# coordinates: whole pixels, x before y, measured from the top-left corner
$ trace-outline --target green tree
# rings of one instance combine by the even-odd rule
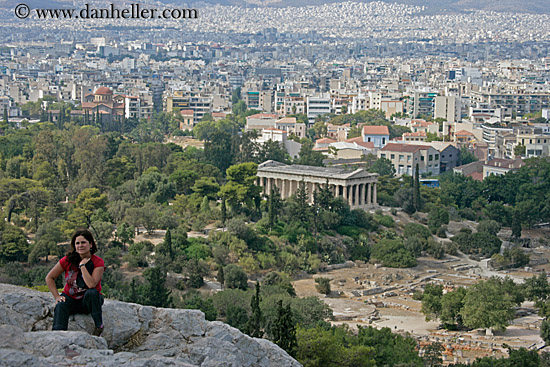
[[[220,194],[238,213],[242,205],[251,208],[254,203],[256,198],[259,198],[262,189],[255,184],[257,178],[256,174],[257,170],[257,164],[251,162],[231,166],[227,170],[227,183],[221,187]]]
[[[172,303],[171,291],[166,286],[166,272],[158,267],[153,267],[145,270],[144,272],[144,276],[147,282],[143,294],[144,304],[156,307],[171,307]]]
[[[439,318],[442,310],[442,304],[441,304],[443,293],[443,286],[431,283],[426,285],[424,292],[422,296],[422,303],[421,312],[425,315],[427,320],[435,318]]]
[[[527,278],[524,283],[524,287],[525,297],[530,301],[537,302],[535,303],[539,304],[546,301],[550,295],[550,285],[548,282],[546,273],[544,271],[537,276],[535,275],[530,278]]]
[[[419,179],[419,165],[417,162],[414,175],[413,194],[413,203],[416,211],[419,211],[421,208],[420,184]]]
[[[542,322],[540,328],[540,336],[544,341],[546,344],[550,343],[550,321],[546,317]]]
[[[108,199],[106,194],[101,194],[100,190],[96,188],[88,188],[83,190],[78,196],[76,200],[76,204],[75,213],[82,215],[85,219],[86,223],[90,228],[92,220],[91,219],[96,210],[101,209],[106,210],[106,207]]]
[[[4,106],[3,115],[3,123],[7,125],[9,124],[9,121],[7,108],[8,107]]]
[[[496,236],[500,230],[501,229],[501,225],[496,221],[492,220],[481,220],[477,226],[477,231],[480,232],[485,232],[489,233],[494,236]]]
[[[449,216],[448,211],[446,208],[434,205],[430,211],[428,215],[428,226],[433,233],[441,226],[449,223]]]
[[[512,229],[512,237],[519,238],[521,238],[522,227],[520,215],[518,211],[514,209],[512,220],[511,231]]]
[[[514,317],[514,305],[513,298],[510,294],[502,292],[502,284],[498,279],[492,278],[486,281],[481,281],[469,288],[464,299],[464,305],[460,313],[465,326],[476,329],[479,328],[491,328],[499,330],[505,330]]]
[[[222,226],[225,226],[225,224],[227,220],[227,213],[226,202],[225,198],[222,198],[221,207],[221,216]]]
[[[22,230],[15,226],[0,220],[0,260],[5,261],[25,261],[28,254],[28,245],[27,240]]]
[[[232,289],[234,288],[244,290],[248,288],[247,282],[248,278],[245,272],[238,265],[232,264],[228,264],[224,269],[223,274],[224,272],[225,286],[228,288]]]
[[[262,312],[260,306],[261,299],[260,292],[260,284],[258,281],[256,284],[255,294],[251,300],[251,315],[248,321],[247,334],[252,337],[261,338],[263,335],[262,327],[263,323],[263,317]]]
[[[272,230],[276,222],[280,211],[282,207],[282,204],[279,192],[278,186],[273,186],[269,195],[267,204],[268,208],[268,219],[269,229]]]
[[[224,131],[217,131],[213,133],[209,140],[206,141],[204,145],[204,154],[207,161],[218,168],[220,171],[225,172],[232,163],[234,155],[231,144],[232,136],[231,134]]]
[[[331,291],[330,280],[329,278],[321,277],[317,277],[319,278],[315,278],[315,287],[318,292],[322,294],[326,295],[330,294]]]
[[[298,187],[295,194],[290,200],[289,207],[290,217],[298,221],[304,225],[309,224],[310,220],[311,213],[311,209],[308,203],[308,191],[304,181],[303,180],[299,182]]]
[[[123,245],[132,243],[135,236],[135,229],[127,223],[124,222],[118,226],[116,232],[116,237],[121,241]]]
[[[433,367],[442,366],[443,359],[442,361],[441,353],[445,350],[441,343],[437,342],[434,342],[425,347],[424,352],[423,359],[425,367]]]
[[[258,153],[255,161],[259,163],[269,160],[273,160],[279,162],[287,164],[290,163],[291,159],[283,144],[277,141],[269,140],[260,145]]]
[[[463,165],[477,161],[478,161],[477,157],[465,146],[463,146],[460,150],[460,159],[461,165]]]
[[[273,338],[273,342],[284,350],[293,357],[296,357],[297,347],[298,347],[296,335],[296,326],[293,318],[291,309],[289,304],[285,307],[284,307],[281,299],[277,305],[277,318],[274,327],[272,328]]]
[[[380,175],[385,176],[394,177],[396,172],[394,166],[390,160],[386,158],[378,158],[368,169],[369,172],[377,173]]]
[[[40,257],[45,256],[46,258],[46,262],[48,262],[48,258],[50,254],[59,255],[59,249],[58,244],[63,241],[64,237],[60,228],[61,220],[56,220],[56,221],[45,223],[39,226],[35,236],[35,242],[29,255],[29,262],[36,262]]]
[[[405,248],[403,243],[401,240],[383,239],[373,245],[371,252],[371,257],[381,261],[384,266],[391,267],[411,267],[416,266],[416,260],[412,254]]]
[[[217,194],[220,188],[219,184],[215,181],[217,180],[213,177],[202,177],[197,179],[194,184],[192,188],[193,192],[197,193],[201,197],[207,197],[212,200],[217,198]]]
[[[186,298],[183,302],[182,308],[187,309],[197,309],[201,311],[205,314],[205,319],[209,321],[215,321],[217,317],[218,313],[215,307],[211,298],[205,298],[207,299],[202,298],[199,294],[195,294],[192,296]]]
[[[525,145],[519,144],[514,147],[514,156],[518,157],[519,156],[525,156],[526,151],[526,147]]]
[[[312,141],[307,141],[302,144],[299,154],[299,158],[294,162],[295,164],[313,166],[324,166],[323,161],[325,157],[322,153],[313,150],[314,145]]]
[[[443,323],[450,324],[455,324],[462,325],[462,319],[460,313],[464,303],[464,298],[467,292],[465,288],[459,287],[454,290],[443,295],[441,299],[441,310],[440,319]]]
[[[188,279],[187,283],[190,287],[195,288],[201,288],[204,284],[204,276],[208,275],[208,267],[203,261],[198,258],[191,258],[186,264],[185,269],[185,273]]]
[[[374,359],[375,355],[375,350],[371,347],[359,344],[358,338],[353,335],[349,330],[342,327],[325,329],[327,328],[319,327],[307,329],[299,327],[297,331],[298,347],[296,358],[306,367],[374,367],[376,364]]]
[[[220,264],[218,264],[217,281],[220,283],[222,290],[225,282],[224,267]]]

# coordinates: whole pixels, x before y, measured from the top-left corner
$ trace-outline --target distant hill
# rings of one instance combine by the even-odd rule
[[[454,12],[461,13],[476,10],[489,10],[501,12],[511,12],[547,14],[550,13],[550,0],[435,0],[379,0],[383,2],[412,5],[417,6],[424,6],[427,8],[426,13],[434,13]],[[189,1],[182,2],[181,0],[158,0],[163,3],[189,7],[199,7],[202,5],[212,4],[242,6],[251,7],[277,7],[300,6],[312,6],[325,4],[342,2],[348,0],[211,0]],[[28,0],[24,2],[32,8],[49,8],[72,7],[73,2],[69,0]],[[22,1],[20,0],[0,0],[0,8],[13,8]],[[136,0],[135,3],[154,3],[150,0]],[[108,2],[119,3],[123,2],[119,0],[110,1]],[[372,2],[368,0],[354,0],[361,2]]]

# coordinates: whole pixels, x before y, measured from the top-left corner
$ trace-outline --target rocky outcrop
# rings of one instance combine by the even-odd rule
[[[202,311],[158,308],[135,304],[106,300],[103,309],[105,330],[101,338],[89,335],[94,326],[90,315],[76,315],[69,320],[69,331],[51,331],[54,302],[50,294],[10,285],[0,284],[0,366],[125,366],[131,367],[148,366],[253,367],[282,366],[297,367],[301,365],[278,346],[264,339],[252,338],[221,322],[207,322]]]

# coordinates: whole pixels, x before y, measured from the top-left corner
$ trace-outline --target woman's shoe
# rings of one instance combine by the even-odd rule
[[[104,330],[104,326],[103,325],[100,327],[95,327],[94,331],[92,333],[93,336],[98,336],[98,337],[102,334]]]

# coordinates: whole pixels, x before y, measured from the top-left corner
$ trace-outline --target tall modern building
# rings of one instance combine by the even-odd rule
[[[330,97],[319,96],[321,97],[307,97],[307,103],[306,101],[307,109],[307,115],[309,122],[309,126],[313,125],[317,116],[329,113],[331,112],[331,101]]]
[[[443,118],[449,122],[461,122],[461,112],[460,97],[456,96],[436,96],[435,101],[434,118]]]

